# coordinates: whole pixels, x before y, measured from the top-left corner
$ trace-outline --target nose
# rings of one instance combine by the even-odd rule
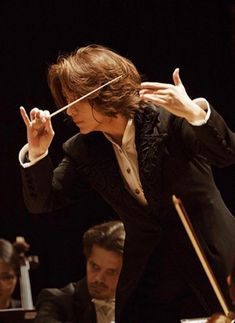
[[[103,282],[101,283],[105,282],[105,274],[103,272],[99,271],[96,275],[96,281],[100,283]]]

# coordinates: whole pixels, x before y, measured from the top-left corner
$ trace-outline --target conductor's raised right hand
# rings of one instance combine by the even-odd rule
[[[37,108],[33,108],[30,112],[30,118],[27,114],[23,106],[20,107],[20,112],[26,126],[27,130],[27,136],[29,147],[29,158],[31,161],[39,157],[45,153],[48,149],[51,143],[54,136],[54,131],[52,127],[49,111],[45,110],[40,110]]]

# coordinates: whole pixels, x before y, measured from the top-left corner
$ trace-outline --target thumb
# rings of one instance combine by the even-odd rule
[[[181,85],[182,85],[182,84],[179,74],[179,68],[176,68],[174,71],[172,76],[173,78],[174,83],[176,86]]]

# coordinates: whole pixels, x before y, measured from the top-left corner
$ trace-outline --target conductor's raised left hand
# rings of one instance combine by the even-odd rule
[[[142,100],[147,101],[151,101],[156,105],[164,108],[176,116],[185,118],[189,122],[193,122],[199,119],[205,118],[206,113],[202,108],[189,97],[181,80],[179,73],[179,68],[176,68],[172,75],[173,80],[173,84],[168,83],[152,82],[145,82],[141,83],[141,89],[139,93]]]

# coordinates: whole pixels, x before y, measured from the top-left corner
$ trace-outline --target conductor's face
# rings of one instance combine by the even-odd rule
[[[100,299],[104,300],[108,300],[115,297],[116,288],[122,265],[122,255],[112,251],[107,250],[97,245],[93,245],[91,254],[87,261],[87,267],[86,265],[87,273],[87,277],[88,289],[92,298]]]

